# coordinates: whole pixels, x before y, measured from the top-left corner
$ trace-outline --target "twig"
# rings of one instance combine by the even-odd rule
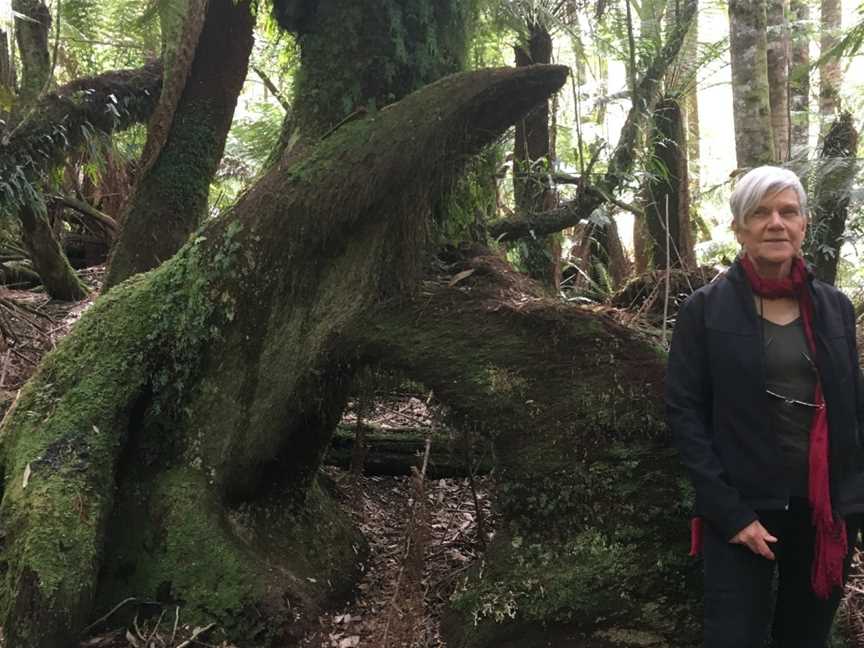
[[[118,604],[107,613],[89,625],[82,631],[82,635],[85,634],[111,617],[115,613],[124,606],[129,603],[138,601],[137,597],[128,597]],[[5,364],[4,366],[4,375],[5,373]],[[0,384],[2,384],[2,380],[0,380]]]
[[[194,632],[190,638],[177,646],[177,648],[186,648],[192,644],[198,637],[214,628],[216,625],[214,622],[204,627],[199,628]]]
[[[179,622],[179,606],[176,606],[175,611],[175,618],[171,638],[171,643],[173,646],[175,639],[177,630]]]
[[[3,386],[4,385],[10,358],[11,352],[8,348],[4,355],[2,365],[2,371],[0,371],[0,390]]]

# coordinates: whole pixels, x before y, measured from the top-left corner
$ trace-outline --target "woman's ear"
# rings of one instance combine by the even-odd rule
[[[733,218],[730,225],[730,228],[734,234],[737,241],[741,244],[740,233],[737,221]]]

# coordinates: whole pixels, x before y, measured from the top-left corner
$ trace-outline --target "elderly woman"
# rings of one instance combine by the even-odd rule
[[[752,170],[740,179],[730,199],[734,232],[743,250],[726,274],[693,294],[680,310],[670,352],[666,386],[667,417],[679,452],[695,487],[697,516],[693,540],[704,556],[705,648],[763,648],[770,635],[778,648],[822,648],[826,644],[850,561],[850,550],[864,507],[864,468],[854,311],[849,299],[838,290],[815,279],[802,261],[801,248],[808,222],[806,194],[792,171],[766,166]]]

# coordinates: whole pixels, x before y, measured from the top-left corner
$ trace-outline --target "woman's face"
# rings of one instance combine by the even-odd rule
[[[744,225],[733,224],[737,239],[754,262],[763,264],[778,265],[792,260],[800,251],[807,225],[807,220],[801,210],[797,195],[794,189],[789,188],[773,194],[766,195],[760,203],[754,213],[747,218]]]

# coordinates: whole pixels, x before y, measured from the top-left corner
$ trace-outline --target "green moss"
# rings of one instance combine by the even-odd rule
[[[96,610],[107,610],[128,596],[159,601],[165,605],[179,605],[184,622],[201,625],[215,621],[233,640],[261,645],[299,635],[323,606],[346,596],[355,580],[355,560],[364,554],[364,545],[343,514],[320,488],[314,485],[303,507],[298,507],[275,493],[261,502],[226,511],[216,498],[204,475],[195,469],[177,468],[158,475],[150,482],[134,477],[121,486],[121,501],[108,528],[112,542],[107,553]]]
[[[569,624],[588,634],[635,626],[647,637],[682,645],[695,640],[699,607],[690,592],[699,590],[696,564],[686,555],[686,512],[679,503],[684,499],[667,473],[675,470],[676,457],[649,443],[616,444],[590,462],[546,474],[534,471],[523,474],[505,473],[495,503],[507,522],[482,564],[454,595],[453,606],[463,617],[463,630],[475,638],[477,646],[496,645],[480,638],[505,621],[518,626]],[[638,646],[637,636],[619,634],[620,645]],[[601,636],[613,646],[610,634]]]

